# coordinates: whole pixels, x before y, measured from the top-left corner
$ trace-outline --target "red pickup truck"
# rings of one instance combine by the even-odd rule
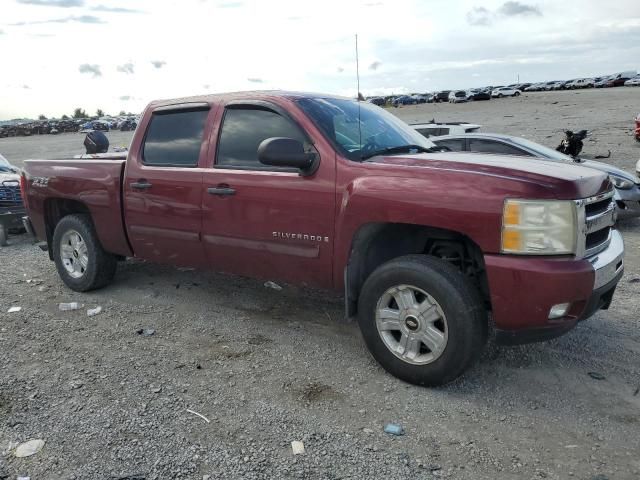
[[[50,160],[27,160],[21,182],[29,216],[26,222],[47,249],[65,285],[78,292],[99,288],[113,281],[117,262],[133,256],[154,262],[205,268],[252,277],[282,281],[344,292],[347,317],[357,317],[368,350],[387,371],[409,382],[424,385],[441,385],[461,375],[480,355],[492,323],[498,342],[510,344],[543,340],[560,335],[600,309],[608,308],[623,270],[623,241],[614,224],[613,189],[606,175],[593,169],[541,160],[445,152],[382,108],[353,100],[324,95],[278,92],[245,92],[153,102],[146,108],[126,158]]]

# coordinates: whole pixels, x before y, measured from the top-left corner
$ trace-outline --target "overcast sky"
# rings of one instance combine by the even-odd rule
[[[109,0],[0,0],[0,119],[70,114],[78,106],[93,114],[97,107],[115,115],[121,110],[139,112],[151,99],[248,89],[290,89],[354,95],[356,91],[354,34],[359,33],[361,90],[365,95],[427,91],[513,83],[517,81],[538,81],[599,75],[640,68],[640,0],[525,0],[521,1],[463,0]]]

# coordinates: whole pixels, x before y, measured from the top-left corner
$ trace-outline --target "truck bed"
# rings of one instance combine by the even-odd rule
[[[30,217],[38,238],[51,244],[53,229],[58,217],[64,213],[66,206],[72,203],[79,204],[91,214],[96,231],[104,249],[114,254],[128,256],[133,255],[126,236],[124,223],[121,185],[124,171],[125,159],[63,159],[59,160],[26,160],[24,169],[26,176],[26,200],[29,206]]]

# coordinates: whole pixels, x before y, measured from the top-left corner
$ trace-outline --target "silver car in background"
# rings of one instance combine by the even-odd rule
[[[436,145],[446,147],[450,150],[531,157],[531,156],[554,161],[575,163],[602,171],[608,174],[616,190],[614,199],[618,208],[618,217],[635,217],[640,216],[640,179],[634,175],[609,164],[592,160],[580,159],[574,159],[555,150],[523,138],[499,134],[483,133],[463,134],[434,137],[429,137]],[[636,166],[636,170],[640,173],[640,160]]]

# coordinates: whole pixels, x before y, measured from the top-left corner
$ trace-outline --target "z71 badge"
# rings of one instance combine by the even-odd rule
[[[46,187],[48,186],[49,178],[47,177],[33,177],[32,182],[32,186],[35,187]]]

